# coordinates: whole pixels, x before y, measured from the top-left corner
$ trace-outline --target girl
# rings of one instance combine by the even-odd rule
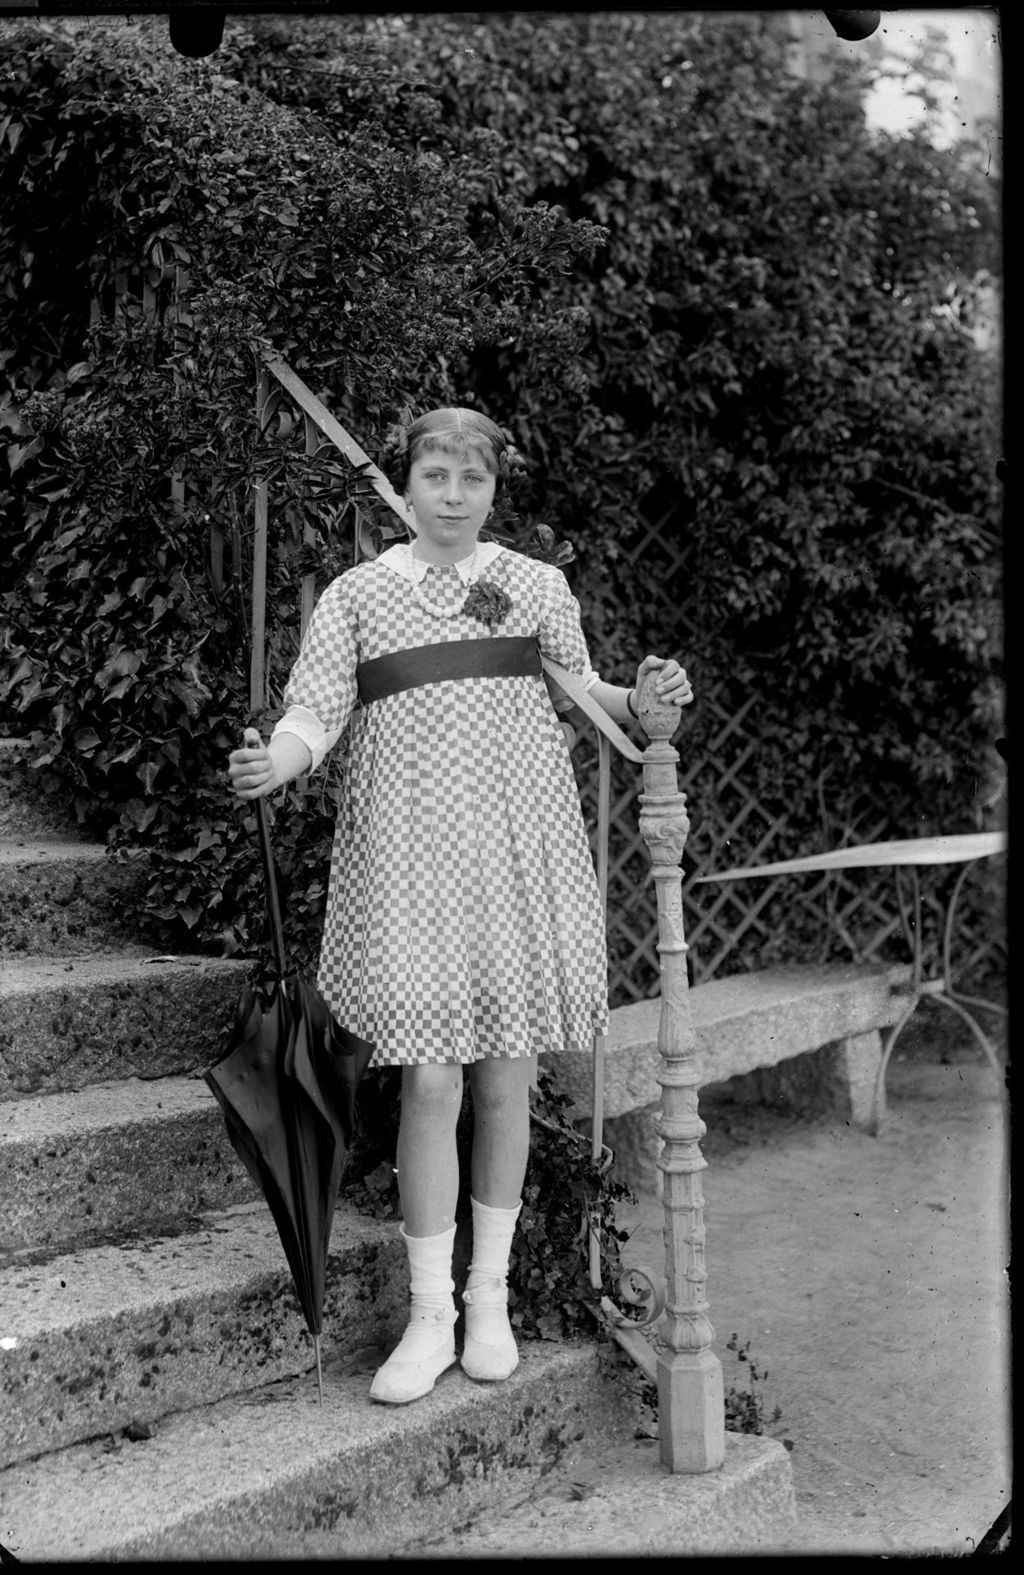
[[[375,1045],[374,1063],[403,1068],[397,1170],[411,1285],[410,1318],[402,1340],[372,1380],[370,1398],[391,1404],[417,1400],[455,1360],[452,1261],[458,1181],[456,1126],[468,1066],[475,1112],[471,1164],[472,1258],[462,1298],[466,1315],[461,1367],[474,1380],[505,1380],[519,1360],[507,1312],[507,1272],[528,1154],[532,1059],[543,1051],[587,1051],[607,1020],[606,945],[598,890],[568,751],[542,676],[541,652],[579,676],[611,717],[622,724],[635,714],[634,691],[603,683],[590,666],[576,601],[561,571],[479,537],[498,499],[522,471],[522,460],[496,424],[473,410],[443,407],[397,431],[386,466],[407,507],[410,539],[334,579],[318,603],[285,692],[285,711],[266,746],[252,728],[229,758],[229,778],[240,799],[256,798],[317,767],[351,718],[351,750],[340,799],[317,984],[340,1021]],[[660,698],[682,706],[694,697],[677,661],[648,655],[636,675],[657,669]]]

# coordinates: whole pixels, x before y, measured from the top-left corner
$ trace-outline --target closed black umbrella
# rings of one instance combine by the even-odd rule
[[[319,1396],[323,1401],[321,1343],[326,1260],[341,1177],[353,1133],[356,1090],[374,1047],[339,1025],[316,987],[287,966],[276,879],[263,800],[256,802],[276,968],[265,968],[239,999],[229,1052],[204,1075],[221,1106],[230,1142],[263,1193],[274,1218],[316,1354]]]

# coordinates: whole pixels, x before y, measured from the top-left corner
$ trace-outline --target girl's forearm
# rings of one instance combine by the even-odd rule
[[[628,708],[627,701],[632,692],[629,688],[612,685],[599,680],[591,686],[590,693],[615,722],[622,724],[635,720]],[[634,706],[636,702],[634,695],[633,700]]]

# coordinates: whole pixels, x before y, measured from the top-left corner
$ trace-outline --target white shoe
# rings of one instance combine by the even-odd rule
[[[369,1391],[370,1399],[391,1404],[405,1404],[420,1398],[432,1390],[438,1377],[456,1361],[452,1315],[445,1309],[426,1309],[413,1307],[409,1323],[396,1349],[376,1373]]]
[[[499,1279],[483,1282],[463,1293],[465,1312],[465,1337],[460,1361],[463,1370],[470,1378],[481,1381],[501,1381],[508,1378],[518,1365],[519,1354],[508,1317],[506,1285]]]

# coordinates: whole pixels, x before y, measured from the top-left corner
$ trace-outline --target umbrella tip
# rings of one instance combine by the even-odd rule
[[[319,1403],[322,1408],[323,1405],[323,1382],[321,1348],[321,1340],[320,1336],[315,1336],[313,1340],[316,1362]]]

